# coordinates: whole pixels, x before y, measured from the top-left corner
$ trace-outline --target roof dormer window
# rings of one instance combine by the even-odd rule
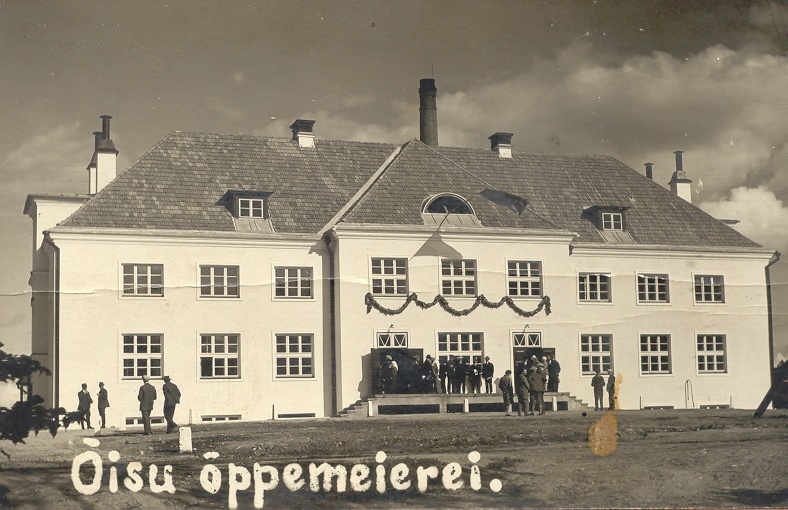
[[[448,193],[435,195],[426,200],[422,209],[422,217],[425,225],[436,224],[440,225],[463,226],[480,226],[481,224],[469,202],[459,195]]]
[[[601,212],[601,222],[602,230],[623,231],[624,229],[623,212]]]
[[[228,190],[220,202],[231,212],[236,230],[241,231],[273,232],[273,227],[270,220],[269,200],[272,193],[263,191],[239,190]]]
[[[237,207],[238,215],[237,213],[238,218],[264,218],[265,202],[264,198],[238,198],[238,203]]]

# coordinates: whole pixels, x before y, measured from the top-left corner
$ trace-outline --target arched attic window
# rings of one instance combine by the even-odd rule
[[[481,224],[469,202],[459,195],[448,193],[443,193],[431,197],[426,200],[422,209],[422,216],[423,220],[426,225],[435,224],[461,226],[480,226]]]

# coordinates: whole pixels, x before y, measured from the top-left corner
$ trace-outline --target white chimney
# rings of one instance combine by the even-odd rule
[[[691,204],[691,185],[692,181],[683,170],[683,166],[682,157],[683,151],[679,150],[674,152],[676,161],[676,169],[669,183],[671,191]]]
[[[489,137],[488,137],[491,143],[491,150],[496,151],[500,158],[512,158],[512,145],[511,141],[513,136],[513,133],[497,132]]]
[[[117,176],[117,151],[110,137],[110,120],[112,117],[108,115],[102,115],[102,131],[93,132],[95,139],[94,154],[87,168],[89,175],[89,194],[94,195],[100,191]]]
[[[306,148],[315,148],[315,139],[313,131],[314,120],[297,119],[290,127],[293,134],[293,140],[298,140],[299,147]]]

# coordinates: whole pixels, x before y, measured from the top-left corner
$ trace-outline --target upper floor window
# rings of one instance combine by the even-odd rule
[[[720,275],[694,275],[694,291],[696,303],[724,303],[724,278]]]
[[[623,230],[623,213],[617,212],[601,212],[601,222],[603,230],[616,230],[618,231]]]
[[[441,286],[443,295],[468,296],[476,296],[476,261],[467,259],[457,260],[447,260],[441,260]]]
[[[123,296],[163,296],[164,289],[163,282],[163,264],[122,264],[123,278]]]
[[[312,268],[308,267],[275,267],[275,298],[310,298],[313,296],[312,287],[313,283],[312,272]]]
[[[200,266],[200,297],[206,297],[235,298],[239,297],[239,266],[207,265],[205,266]]]
[[[611,301],[610,284],[610,275],[601,273],[580,273],[578,277],[578,296],[580,301],[586,301],[607,302]]]
[[[638,288],[638,301],[642,303],[649,302],[665,303],[669,302],[668,283],[668,275],[662,274],[637,274]]]
[[[163,335],[159,334],[124,334],[122,337],[122,362],[123,366],[122,371],[122,378],[126,379],[137,378],[143,376],[158,377],[162,377],[163,345]]]
[[[507,272],[508,296],[539,297],[542,295],[542,279],[541,262],[535,261],[507,261]]]
[[[404,348],[408,347],[408,332],[379,332],[377,335],[377,347],[382,348],[393,347]]]
[[[238,198],[238,218],[264,218],[264,199],[260,198]]]
[[[407,258],[371,258],[372,293],[376,295],[403,295],[407,294]]]

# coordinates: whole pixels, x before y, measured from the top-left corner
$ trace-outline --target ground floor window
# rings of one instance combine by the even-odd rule
[[[240,377],[239,366],[240,368],[240,346],[239,335],[235,334],[203,334],[201,337],[201,353],[200,358],[201,378],[236,378]]]
[[[726,373],[726,356],[725,335],[713,334],[702,334],[697,336],[697,365],[699,373]]]
[[[671,374],[670,353],[670,335],[640,335],[640,348],[641,370],[641,374]]]
[[[146,375],[152,377],[162,377],[163,343],[163,335],[159,334],[123,334],[123,356],[122,360],[123,366],[123,379],[138,378]]]
[[[278,334],[275,336],[276,348],[276,378],[297,377],[313,377],[313,336],[310,334]]]
[[[596,371],[605,372],[612,367],[611,358],[611,354],[612,336],[605,334],[585,334],[580,336],[580,349],[581,375],[595,375]]]
[[[448,360],[450,356],[463,359],[464,361],[474,363],[481,363],[483,347],[483,333],[438,333],[438,355],[439,361],[443,361]]]

